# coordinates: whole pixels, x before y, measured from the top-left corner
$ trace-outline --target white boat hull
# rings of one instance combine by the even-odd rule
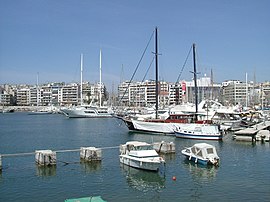
[[[193,139],[212,140],[221,140],[223,136],[219,131],[217,126],[213,125],[194,124],[187,124],[185,125],[181,125],[183,126],[174,131],[176,132],[175,133],[176,137],[183,138]]]
[[[176,125],[179,125],[175,123],[153,122],[150,122],[134,120],[124,120],[129,130],[136,131],[152,133],[170,134],[174,134],[174,130],[176,129]]]
[[[219,158],[216,151],[215,147],[206,143],[198,143],[191,147],[187,148],[181,151],[182,154],[190,161],[192,161],[199,164],[206,165],[213,165],[218,166],[219,164]]]
[[[107,112],[99,113],[98,110],[94,109],[95,108],[91,109],[84,108],[82,107],[83,108],[67,109],[61,109],[61,110],[67,117],[72,118],[108,118],[113,116],[111,114]]]
[[[124,164],[125,165],[136,168],[145,170],[154,171],[158,171],[162,162],[160,158],[161,157],[155,157],[144,160],[140,158],[133,157],[126,155],[120,155],[120,162]]]

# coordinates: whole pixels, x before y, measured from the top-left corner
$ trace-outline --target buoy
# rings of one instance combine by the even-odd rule
[[[173,176],[172,179],[174,181],[176,181],[176,176]]]
[[[2,169],[2,167],[1,154],[0,156],[0,173]]]

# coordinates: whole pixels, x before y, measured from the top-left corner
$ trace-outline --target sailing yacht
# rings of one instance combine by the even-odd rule
[[[177,137],[183,137],[183,133],[185,138],[191,138],[210,139],[208,136],[211,135],[210,137],[217,136],[211,139],[218,139],[218,140],[222,139],[222,134],[220,134],[219,129],[217,125],[206,124],[204,123],[208,123],[208,119],[206,122],[198,122],[198,111],[197,88],[197,82],[195,52],[195,44],[193,44],[193,52],[194,72],[195,98],[195,113],[191,114],[170,114],[169,118],[165,120],[158,119],[158,116],[156,116],[156,119],[150,119],[142,121],[131,119],[123,119],[130,131],[134,131],[147,132],[153,133],[172,134],[176,134]],[[156,90],[156,103],[158,102],[158,90]],[[156,60],[157,62],[157,57],[158,53],[157,46],[156,47]],[[196,132],[197,136],[192,136],[189,134],[195,134]],[[156,73],[157,75],[157,65],[156,61]],[[158,78],[156,75],[156,80],[156,82]],[[156,109],[156,115],[158,110]],[[182,131],[183,127],[185,129]],[[156,104],[157,108],[158,104]],[[157,38],[156,41],[157,44]],[[157,28],[156,31],[157,33]]]
[[[70,108],[62,108],[61,110],[65,116],[66,115],[69,118],[107,118],[112,117],[113,112],[106,107],[105,106],[101,106],[101,86],[102,88],[101,81],[101,49],[100,51],[100,80],[99,84],[100,88],[100,97],[99,95],[100,101],[100,105],[98,106],[87,105],[83,105],[82,92],[82,83],[83,63],[83,56],[81,53],[81,86],[80,93],[81,101],[81,105],[76,107],[77,106]]]

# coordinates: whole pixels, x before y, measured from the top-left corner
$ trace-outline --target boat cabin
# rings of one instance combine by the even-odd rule
[[[199,157],[206,159],[210,157],[214,157],[218,156],[216,151],[215,147],[209,144],[205,143],[196,143],[198,144],[194,144],[191,148],[192,153],[198,156]]]

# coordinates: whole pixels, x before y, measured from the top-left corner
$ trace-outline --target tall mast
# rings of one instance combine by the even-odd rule
[[[197,84],[197,80],[196,65],[196,49],[195,45],[196,46],[194,42],[193,47],[193,58],[194,70],[193,74],[194,72],[194,80],[195,96],[195,121],[197,121],[198,105],[198,93]]]
[[[100,97],[99,95],[100,101],[99,99],[100,103],[99,102],[101,108],[101,106],[102,98],[101,100],[102,96],[101,98],[102,94],[101,89],[102,91],[101,81],[102,67],[102,53],[100,48],[100,83],[99,81],[100,85]]]
[[[158,100],[158,30],[156,26],[155,31],[155,53],[156,69],[156,120],[158,117],[158,103],[159,105]]]
[[[39,71],[37,74],[37,85],[36,89],[37,93],[37,107],[39,107]]]
[[[246,109],[248,106],[248,75],[246,72]]]
[[[81,72],[81,76],[80,74],[81,79],[80,92],[80,103],[82,107],[83,101],[83,97],[82,96],[83,92],[82,94],[83,91],[82,86],[83,80],[82,82],[83,77],[82,79],[83,75],[83,54],[81,54],[80,62]]]
[[[213,81],[214,83],[213,78],[213,72],[211,68],[211,96],[210,97],[212,101],[213,99]]]

